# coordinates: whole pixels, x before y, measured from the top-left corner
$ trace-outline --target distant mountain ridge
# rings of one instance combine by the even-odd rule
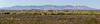
[[[18,6],[6,7],[0,9],[1,10],[30,10],[34,9],[47,10],[95,10],[97,9],[86,6],[72,6],[72,5],[60,6],[48,5],[44,5],[46,6]]]

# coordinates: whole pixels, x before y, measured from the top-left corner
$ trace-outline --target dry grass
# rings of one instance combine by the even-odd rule
[[[51,12],[53,11],[48,12],[50,11],[42,12],[30,11],[31,12],[24,11],[26,12],[21,11],[23,12],[1,12],[0,15],[0,24],[100,24],[100,16],[98,11],[98,15],[96,12],[87,12],[89,13],[85,12],[69,12],[67,11],[68,12],[60,11],[62,12],[57,11],[59,12],[53,12],[55,11]]]

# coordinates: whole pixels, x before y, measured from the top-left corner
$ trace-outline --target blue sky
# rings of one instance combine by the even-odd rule
[[[0,7],[6,7],[19,5],[25,6],[36,5],[61,5],[59,6],[68,5],[76,5],[87,6],[95,8],[99,9],[98,8],[100,9],[100,0],[0,0]]]

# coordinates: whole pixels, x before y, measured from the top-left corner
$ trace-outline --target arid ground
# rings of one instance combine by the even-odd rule
[[[48,12],[41,12],[43,13],[34,11],[33,12],[29,11],[29,12],[24,11],[26,12],[19,12],[21,11],[17,12],[11,11],[13,12],[9,11],[5,11],[7,12],[1,12],[0,15],[0,24],[100,24],[100,17],[99,13],[96,12],[95,14],[93,11],[92,14],[91,12],[88,12],[87,14],[86,10],[85,12],[81,14],[82,13],[73,13],[75,12],[69,13],[68,11],[64,12],[56,12],[51,14],[52,11]],[[89,13],[91,13],[90,15]],[[94,15],[93,13],[92,15],[93,12],[94,13]],[[67,13],[68,13],[68,14],[67,15]]]

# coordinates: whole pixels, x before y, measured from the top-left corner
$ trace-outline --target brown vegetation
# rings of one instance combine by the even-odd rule
[[[48,10],[44,11],[1,11],[0,14],[0,24],[100,24],[100,18],[99,20],[100,16],[100,12],[92,11],[66,11],[68,10],[64,11],[59,11],[55,10],[55,11],[50,10],[46,11]]]

